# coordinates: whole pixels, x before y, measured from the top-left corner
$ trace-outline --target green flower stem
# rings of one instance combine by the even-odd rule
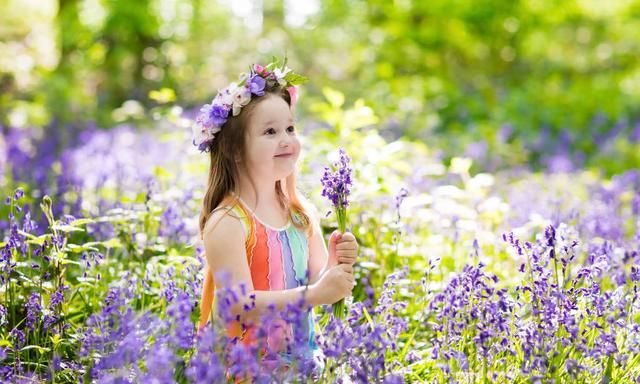
[[[341,234],[344,234],[346,230],[346,219],[347,217],[345,208],[336,208],[337,219],[338,223],[338,229]],[[345,313],[346,307],[344,298],[333,304],[332,311],[335,317],[341,319],[345,318]]]

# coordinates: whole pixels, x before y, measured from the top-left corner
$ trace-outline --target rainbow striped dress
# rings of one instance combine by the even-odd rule
[[[295,288],[306,284],[307,278],[309,250],[308,241],[303,231],[295,227],[291,221],[286,226],[279,228],[272,227],[262,221],[255,214],[239,196],[234,194],[223,200],[219,207],[231,207],[230,214],[240,219],[244,228],[246,236],[245,244],[247,261],[250,271],[254,290],[273,291]],[[301,323],[302,329],[293,329],[293,325],[289,324],[270,332],[267,337],[267,345],[270,350],[283,350],[286,336],[292,341],[294,334],[301,335],[308,340],[309,353],[318,348],[314,342],[315,328],[314,316],[309,310],[306,320]],[[214,285],[212,272],[207,264],[203,286],[199,330],[207,324],[212,307],[214,296]],[[250,327],[241,333],[238,326],[228,330],[229,337],[238,337],[245,343],[255,342],[255,337]]]

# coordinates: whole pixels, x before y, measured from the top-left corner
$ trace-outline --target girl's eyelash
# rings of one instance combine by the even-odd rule
[[[265,133],[269,134],[271,131],[275,131],[275,129],[274,128],[270,128],[266,130]],[[292,129],[292,131],[295,131],[295,126],[290,126],[286,128],[288,129],[286,130]]]

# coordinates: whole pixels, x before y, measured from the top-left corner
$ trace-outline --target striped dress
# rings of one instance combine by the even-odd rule
[[[231,207],[229,214],[240,219],[244,228],[246,236],[245,246],[247,261],[250,271],[254,290],[271,291],[290,289],[305,285],[307,280],[309,250],[308,241],[303,231],[295,227],[291,221],[284,227],[278,228],[270,226],[259,219],[243,200],[234,193],[220,204],[221,207]],[[270,331],[267,337],[267,347],[272,351],[282,351],[285,347],[285,337],[292,339],[294,332],[300,332],[307,339],[310,353],[318,347],[314,344],[315,324],[312,313],[309,311],[299,330],[293,330],[291,323],[275,331]],[[202,329],[207,323],[209,319],[214,297],[214,285],[212,272],[207,264],[203,287],[199,328]],[[253,343],[255,339],[251,328],[242,333],[237,325],[228,329],[228,336],[233,337],[239,337],[244,343]]]

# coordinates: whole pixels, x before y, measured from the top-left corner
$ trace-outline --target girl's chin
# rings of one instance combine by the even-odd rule
[[[290,170],[281,170],[274,172],[275,179],[278,180],[284,179],[296,171],[295,170],[293,166]]]

